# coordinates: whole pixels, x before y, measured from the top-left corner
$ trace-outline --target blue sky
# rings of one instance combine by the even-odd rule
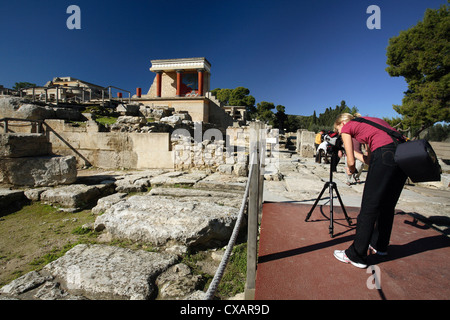
[[[157,1],[97,1],[27,0],[23,1],[4,1],[0,7],[0,27],[2,31],[0,43],[0,84],[10,88],[17,82],[25,81],[43,85],[55,76],[70,76],[105,86],[115,86],[134,92],[140,86],[145,94],[153,81],[154,75],[149,69],[153,59],[196,57],[206,57],[212,64],[211,88],[224,88],[247,87],[258,102],[267,101],[285,106],[288,114],[311,115],[315,109],[318,115],[328,107],[335,107],[344,99],[350,107],[356,106],[363,115],[386,117],[398,116],[391,106],[400,103],[407,87],[403,78],[391,78],[386,71],[386,49],[389,39],[414,25],[422,19],[427,8],[438,9],[447,0],[345,0],[267,1],[263,0]],[[68,6],[75,4],[81,8],[81,30],[69,30],[66,26]],[[381,10],[381,29],[368,29],[365,24],[370,15],[365,12],[369,5],[378,5]]]

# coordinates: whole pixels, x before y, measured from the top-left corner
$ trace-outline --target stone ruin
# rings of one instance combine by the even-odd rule
[[[208,169],[215,171],[221,169],[223,173],[229,172],[229,167],[220,165],[237,163],[245,166],[249,160],[242,155],[249,152],[242,148],[237,140],[245,140],[248,149],[248,127],[241,126],[222,128],[214,124],[193,121],[188,111],[182,111],[167,107],[126,104],[120,104],[115,110],[115,115],[119,115],[113,125],[101,125],[94,120],[102,114],[92,113],[83,113],[75,110],[65,113],[65,108],[33,105],[18,98],[0,98],[0,117],[24,118],[30,120],[45,120],[44,130],[52,153],[63,156],[75,156],[78,168],[93,166],[106,169],[122,168],[129,169],[147,169],[151,168],[184,170],[195,169]],[[293,134],[297,142],[296,148],[304,156],[309,157],[314,153],[313,134],[304,130]],[[22,133],[29,132],[30,128],[10,125],[7,132]],[[281,143],[283,137],[275,130],[267,129],[267,135],[277,136],[277,143]],[[245,171],[237,168],[243,175]],[[27,113],[22,110],[26,106]],[[75,122],[67,119],[75,119]]]
[[[0,288],[0,299],[201,299],[204,293],[197,290],[202,279],[180,261],[183,254],[195,248],[213,249],[212,254],[221,257],[219,249],[229,240],[240,207],[248,173],[249,127],[231,127],[225,130],[203,123],[199,132],[186,112],[175,112],[169,108],[147,108],[138,110],[135,106],[123,105],[116,108],[122,113],[115,124],[103,127],[98,125],[89,114],[82,115],[87,119],[84,125],[69,123],[64,119],[45,120],[51,129],[44,134],[34,133],[9,132],[0,136],[1,175],[0,182],[11,187],[0,189],[0,216],[19,209],[16,204],[37,201],[55,206],[61,210],[74,213],[89,208],[96,217],[94,224],[85,227],[99,232],[98,244],[76,246],[59,259],[49,264],[39,271],[32,271]],[[147,140],[146,136],[162,138],[168,154],[181,161],[170,163],[168,168],[132,168],[133,162],[129,168],[136,170],[104,175],[80,176],[77,170],[90,162],[95,165],[103,159],[110,160],[111,156],[123,151],[124,157],[132,160],[139,157],[129,145],[138,148],[161,140]],[[114,239],[153,243],[158,252],[135,251],[108,245]],[[276,140],[279,132],[268,130],[268,137]],[[209,128],[216,136],[204,136]],[[277,170],[274,166],[273,175],[267,175],[267,179],[276,176]],[[227,140],[234,149],[227,153]],[[120,169],[122,166],[112,166],[105,169]],[[195,139],[197,132],[202,140]],[[14,99],[15,107],[21,105]],[[20,127],[8,127],[16,131]],[[276,162],[267,164],[267,169]]]
[[[189,250],[196,249],[220,248],[228,241],[237,218],[246,180],[242,178],[199,172],[192,173],[156,170],[150,170],[120,175],[79,177],[74,185],[34,188],[15,193],[17,198],[20,192],[30,201],[38,201],[56,206],[61,210],[73,212],[89,208],[96,217],[94,225],[84,226],[100,233],[96,245],[77,245],[62,257],[46,266],[41,270],[28,273],[0,289],[0,299],[156,299],[201,299],[204,294],[196,289],[202,281],[201,275],[195,275],[180,259]],[[152,244],[157,252],[135,251],[106,244],[115,239]],[[145,191],[134,195],[128,194],[137,191]]]
[[[40,187],[61,185],[75,183],[77,174],[76,160],[74,156],[62,156],[52,155],[50,151],[51,147],[45,135],[39,134],[9,133],[0,133],[0,183],[17,186]]]

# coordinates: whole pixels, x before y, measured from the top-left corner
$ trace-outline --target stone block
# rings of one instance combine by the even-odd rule
[[[21,205],[25,202],[26,202],[26,199],[23,191],[15,190],[4,189],[0,189],[0,216],[2,216],[15,211],[16,209],[20,209]]]
[[[233,165],[231,164],[223,164],[218,167],[218,172],[222,173],[223,174],[227,174],[231,175],[233,172]]]
[[[192,247],[200,246],[207,247],[212,247],[229,239],[237,217],[238,209],[209,202],[180,198],[168,198],[160,196],[145,195],[141,196],[133,196],[112,206],[96,219],[95,226],[96,231],[106,230],[113,238],[124,239],[141,242],[150,242],[157,246],[163,246],[169,244],[177,244]]]
[[[314,132],[312,132],[305,130],[298,130],[297,133],[297,153],[302,157],[304,157],[309,158],[314,157],[315,151],[314,142],[315,136]]]
[[[96,204],[99,199],[108,195],[114,192],[114,185],[112,184],[103,184],[90,186],[78,184],[53,188],[43,192],[41,195],[41,201],[45,203],[59,206],[68,209],[68,211],[76,211],[90,207]]]
[[[10,158],[31,157],[47,155],[49,154],[51,148],[51,144],[47,140],[46,135],[37,134],[15,133],[2,133],[0,136],[0,158]]]
[[[242,163],[237,163],[239,164],[234,165],[234,167],[233,171],[234,175],[238,176],[245,177],[248,175],[248,167],[247,165]]]
[[[64,157],[56,156],[45,156],[41,157],[6,158],[0,162],[0,183],[11,184],[17,186],[23,186],[38,187],[53,186],[65,184],[70,184],[76,181],[77,175],[76,160],[74,156],[68,156]]]
[[[131,116],[139,116],[140,107],[139,105],[127,104],[121,104],[116,108],[116,112],[118,112],[122,114],[122,115]]]

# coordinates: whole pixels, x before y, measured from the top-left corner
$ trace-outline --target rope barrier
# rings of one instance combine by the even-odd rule
[[[214,296],[220,282],[223,276],[234,246],[237,237],[239,232],[240,227],[244,214],[244,210],[247,203],[247,199],[249,194],[249,187],[252,175],[254,171],[255,166],[252,165],[248,177],[244,195],[241,206],[240,211],[227,247],[223,257],[211,283],[206,293],[204,300],[212,300]]]

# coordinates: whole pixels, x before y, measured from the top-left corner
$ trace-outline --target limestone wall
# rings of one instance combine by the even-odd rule
[[[28,133],[16,133],[10,134],[0,133],[0,158],[13,158],[30,157],[37,156],[48,155],[51,147],[44,135]]]
[[[50,155],[51,146],[44,135],[40,134],[8,133],[2,133],[0,136],[0,183],[18,186],[51,186],[63,184],[69,184],[75,182],[77,176],[76,161],[73,156],[65,157]]]
[[[199,100],[191,100],[193,101],[186,100],[180,101],[174,100],[170,105],[170,107],[174,108],[175,112],[187,111],[191,117],[193,122],[209,122],[209,108],[208,100],[203,99]]]
[[[173,145],[175,165],[176,169],[184,170],[193,168],[202,169],[207,168],[224,172],[231,170],[231,166],[234,166],[235,171],[240,171],[239,175],[247,176],[247,166],[249,161],[250,145],[250,140],[252,137],[252,132],[249,125],[244,127],[228,127],[224,133],[217,129],[211,128],[204,131],[200,130],[195,135],[195,139],[186,131],[182,129],[176,131],[172,134],[171,139]],[[278,159],[278,142],[279,130],[267,127],[260,133],[262,138],[266,139],[266,159],[267,163]]]
[[[182,98],[160,99],[162,98],[154,99],[150,99],[146,100],[144,98],[138,101],[142,106],[140,107],[145,109],[147,107],[152,108],[172,108],[175,113],[186,111],[188,112],[194,122],[213,122],[209,120],[209,115],[210,111],[209,100],[204,98]]]
[[[170,73],[163,72],[161,76],[162,76],[161,83],[161,96],[164,97],[175,97],[176,95],[176,85],[177,83],[176,72],[168,72]],[[156,89],[157,85],[156,76],[155,74],[154,80],[147,94],[149,96],[153,98],[156,97]]]
[[[297,135],[296,148],[298,154],[303,157],[310,157],[308,158],[314,157],[315,153],[314,141],[315,139],[315,133],[313,132],[308,131],[304,129],[301,129],[297,131]]]
[[[112,169],[116,168],[137,169],[161,168],[170,169],[174,168],[169,133],[134,133],[112,132],[99,132],[94,123],[88,122],[86,127],[74,127],[66,123],[62,120],[46,120],[46,132],[52,147],[52,152],[62,155],[75,155],[79,166],[89,165],[101,168]]]
[[[209,107],[208,122],[216,124],[224,128],[226,128],[233,125],[233,119],[223,108],[216,104],[213,100],[209,100]]]

